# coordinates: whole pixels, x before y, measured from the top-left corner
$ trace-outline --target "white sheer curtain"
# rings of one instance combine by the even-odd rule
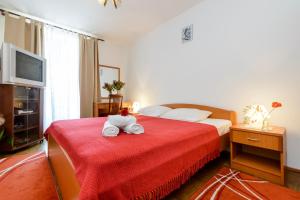
[[[48,128],[51,123],[56,120],[80,118],[80,103],[79,70],[79,35],[74,33],[46,25],[44,29],[44,55],[47,60],[47,85],[45,89],[44,112],[44,129]]]

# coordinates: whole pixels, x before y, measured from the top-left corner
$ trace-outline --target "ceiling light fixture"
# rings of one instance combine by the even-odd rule
[[[121,0],[111,0],[113,3],[115,8],[117,9],[121,2]],[[107,4],[109,0],[98,0],[100,4],[104,6],[104,8]]]

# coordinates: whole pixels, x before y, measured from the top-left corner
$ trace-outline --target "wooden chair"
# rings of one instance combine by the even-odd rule
[[[109,97],[109,104],[108,115],[114,115],[119,114],[120,110],[122,109],[123,97],[124,96],[120,95],[115,94],[117,95],[110,94]]]

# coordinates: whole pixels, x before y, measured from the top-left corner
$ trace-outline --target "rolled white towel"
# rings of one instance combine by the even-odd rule
[[[104,124],[102,132],[102,135],[108,137],[114,137],[118,135],[119,133],[119,128],[113,125],[108,121],[107,120]]]
[[[113,125],[119,128],[125,129],[123,128],[126,127],[126,126],[131,124],[136,123],[136,118],[134,116],[130,115],[126,116],[116,115],[112,115],[108,116],[108,121]]]
[[[142,125],[134,123],[127,125],[124,129],[125,132],[129,134],[143,134],[144,132],[144,127]]]

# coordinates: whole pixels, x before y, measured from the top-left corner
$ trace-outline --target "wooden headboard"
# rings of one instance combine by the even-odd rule
[[[192,108],[209,111],[212,112],[212,115],[208,118],[224,119],[230,120],[231,121],[233,125],[237,123],[236,114],[234,111],[231,111],[223,109],[207,106],[192,104],[166,104],[162,105],[173,109],[178,108]]]

